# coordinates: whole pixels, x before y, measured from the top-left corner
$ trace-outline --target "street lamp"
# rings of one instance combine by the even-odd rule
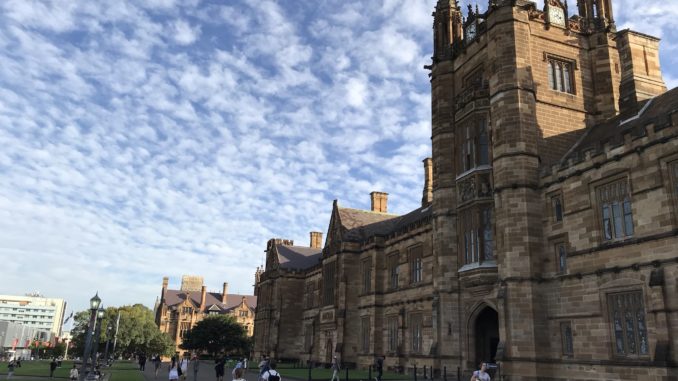
[[[92,337],[94,329],[96,322],[96,318],[97,312],[101,303],[101,300],[98,296],[98,291],[90,300],[90,317],[87,328],[85,348],[82,359],[82,363],[80,375],[80,379],[84,379],[85,374],[87,369],[88,361],[90,355],[92,343]]]
[[[101,330],[101,323],[103,318],[105,314],[105,310],[100,306],[96,314],[97,319],[96,320],[95,332],[92,341],[91,364],[91,368],[93,372],[97,363],[97,355],[99,347]]]
[[[104,360],[105,364],[108,364],[109,362],[108,356],[111,333],[112,329],[113,329],[112,322],[109,322],[109,323],[106,330],[106,343],[104,355]]]

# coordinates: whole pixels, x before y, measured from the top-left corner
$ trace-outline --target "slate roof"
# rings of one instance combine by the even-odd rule
[[[297,246],[288,246],[280,244],[276,245],[278,257],[278,261],[281,268],[288,269],[307,269],[319,263],[321,256],[322,248],[316,248]]]
[[[342,225],[347,229],[344,235],[344,239],[351,241],[363,241],[369,238],[377,235],[384,236],[397,232],[407,226],[431,215],[431,206],[417,208],[413,211],[401,216],[390,214],[367,211],[347,208],[339,208],[339,213]]]
[[[205,308],[209,309],[212,305],[216,305],[222,312],[227,312],[240,305],[243,296],[245,297],[247,305],[253,310],[257,304],[257,297],[253,295],[227,294],[227,303],[221,303],[221,294],[213,292],[206,292],[206,299]],[[167,289],[165,295],[165,303],[169,306],[173,306],[181,303],[185,300],[187,296],[186,292],[179,290],[175,290]],[[200,307],[201,296],[201,292],[191,292],[189,294],[191,300],[196,307]]]
[[[583,159],[586,151],[601,152],[606,144],[613,146],[621,145],[624,141],[624,135],[641,136],[645,135],[645,126],[649,124],[662,125],[670,124],[671,113],[678,111],[678,88],[675,88],[660,95],[640,103],[638,112],[621,114],[588,129],[574,146],[566,153],[561,162],[566,162],[570,159],[577,161]]]

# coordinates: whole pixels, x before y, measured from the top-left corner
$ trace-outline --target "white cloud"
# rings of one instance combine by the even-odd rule
[[[195,42],[199,37],[201,33],[201,29],[200,26],[191,26],[187,21],[183,20],[176,20],[172,25],[171,34],[174,39],[178,44],[183,45],[189,45]]]

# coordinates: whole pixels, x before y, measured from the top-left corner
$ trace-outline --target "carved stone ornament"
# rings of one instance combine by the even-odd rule
[[[460,200],[463,202],[471,200],[476,197],[476,189],[475,178],[471,177],[462,181],[458,185],[458,189]]]

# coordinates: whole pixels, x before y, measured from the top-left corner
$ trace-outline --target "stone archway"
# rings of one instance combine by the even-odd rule
[[[474,364],[478,364],[483,361],[494,363],[496,360],[496,354],[499,341],[499,320],[497,311],[488,306],[484,306],[477,314],[473,323],[473,334]]]

